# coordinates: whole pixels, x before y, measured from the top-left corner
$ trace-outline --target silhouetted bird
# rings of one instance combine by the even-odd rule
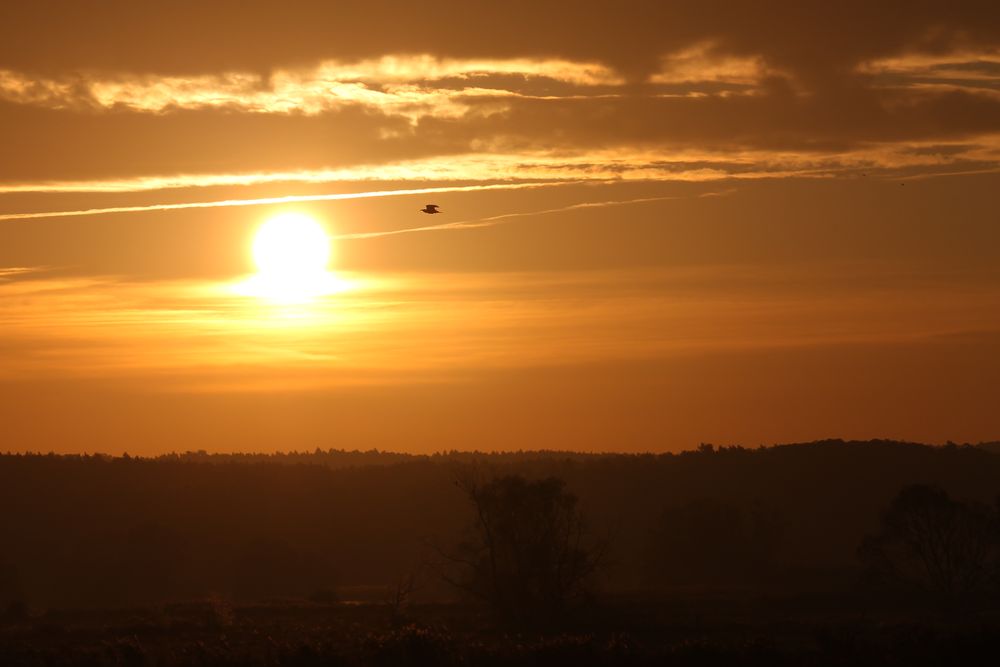
[[[426,204],[424,209],[420,209],[420,211],[426,214],[436,214],[441,212],[438,209],[438,205],[432,204]]]

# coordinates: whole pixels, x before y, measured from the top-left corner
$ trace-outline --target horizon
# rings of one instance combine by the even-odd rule
[[[154,460],[176,457],[264,457],[366,455],[412,458],[445,458],[453,456],[472,456],[495,457],[528,456],[556,457],[566,455],[578,457],[605,457],[618,456],[629,457],[666,456],[733,451],[756,452],[792,447],[855,445],[873,446],[898,445],[933,448],[989,449],[993,446],[1000,445],[1000,440],[972,442],[955,442],[950,440],[936,443],[907,441],[890,439],[848,440],[837,438],[823,438],[817,440],[801,442],[761,443],[753,445],[739,443],[702,443],[691,449],[654,451],[650,450],[620,451],[543,449],[519,449],[499,450],[457,449],[428,452],[413,452],[373,449],[317,448],[310,450],[234,451],[177,450],[147,455],[132,455],[127,450],[118,454],[100,451],[64,452],[32,450],[8,450],[0,452],[0,456],[33,456],[37,457],[60,456],[98,457],[107,459]]]

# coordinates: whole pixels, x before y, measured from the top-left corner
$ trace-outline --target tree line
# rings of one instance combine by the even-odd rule
[[[0,526],[5,542],[0,559],[0,601],[39,607],[124,607],[221,595],[239,602],[284,597],[342,599],[391,588],[399,608],[410,598],[480,600],[508,623],[551,624],[598,595],[749,589],[775,593],[863,586],[863,590],[955,602],[995,590],[1000,455],[971,446],[931,447],[906,443],[829,441],[759,449],[708,447],[678,455],[568,455],[552,453],[406,458],[392,463],[344,466],[203,459],[33,455],[0,455]]]

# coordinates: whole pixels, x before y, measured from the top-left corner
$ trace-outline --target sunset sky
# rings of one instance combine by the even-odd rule
[[[682,450],[704,443],[756,445],[833,437],[971,441],[1000,439],[1000,7],[996,2],[698,2],[657,2],[2,2],[0,17],[0,450],[149,454],[188,450],[382,449],[422,453],[452,449]],[[254,263],[255,235],[264,223],[288,213],[315,219],[330,238],[328,271],[309,272],[306,258],[293,257],[294,287]],[[441,215],[418,212],[427,202],[440,205]]]

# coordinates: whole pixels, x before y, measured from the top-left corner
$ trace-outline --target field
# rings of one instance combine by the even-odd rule
[[[864,600],[819,596],[776,599],[701,594],[646,600],[619,598],[610,600],[562,630],[548,633],[514,633],[494,628],[481,608],[457,604],[416,605],[401,615],[384,605],[285,601],[235,607],[220,599],[126,611],[51,612],[32,617],[8,618],[0,631],[0,664],[13,667],[23,665],[548,665],[560,664],[587,665],[783,665],[896,664],[900,665],[981,664],[982,657],[1000,651],[1000,614],[981,611],[952,616],[906,607],[871,607]]]

